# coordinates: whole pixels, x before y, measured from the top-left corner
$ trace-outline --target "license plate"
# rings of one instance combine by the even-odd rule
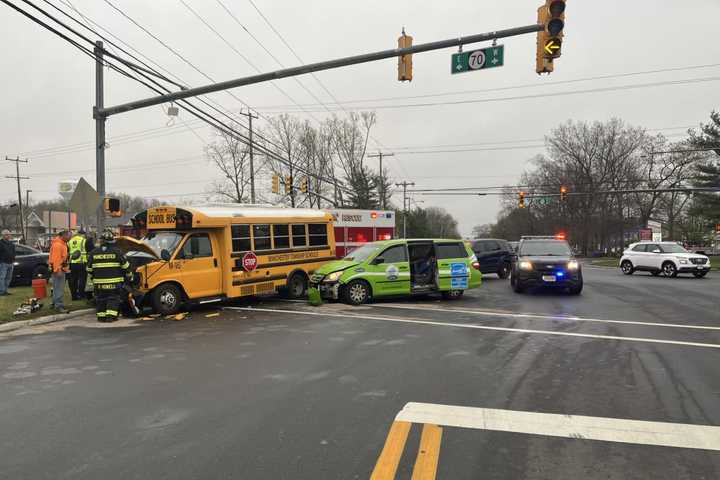
[[[552,275],[543,275],[542,277],[543,281],[548,282],[556,282],[556,276]]]
[[[706,266],[699,266],[696,268],[700,269],[704,269],[708,267]]]

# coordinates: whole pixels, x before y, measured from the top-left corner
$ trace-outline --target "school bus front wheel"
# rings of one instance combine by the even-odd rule
[[[179,287],[171,283],[166,283],[160,285],[154,289],[151,295],[151,300],[154,311],[162,315],[171,315],[176,313],[179,311],[182,300],[182,293]]]

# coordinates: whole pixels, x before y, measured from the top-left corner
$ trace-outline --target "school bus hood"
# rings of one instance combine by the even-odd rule
[[[158,255],[151,247],[144,243],[131,237],[123,236],[116,238],[116,243],[117,247],[121,249],[124,253],[133,252],[137,252],[144,253],[150,255],[155,259],[159,259]]]

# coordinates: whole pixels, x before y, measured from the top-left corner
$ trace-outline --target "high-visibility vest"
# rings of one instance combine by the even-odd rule
[[[86,239],[83,236],[77,235],[71,238],[68,242],[69,256],[69,261],[71,264],[78,263],[87,263]],[[79,255],[78,255],[74,252],[79,252]]]

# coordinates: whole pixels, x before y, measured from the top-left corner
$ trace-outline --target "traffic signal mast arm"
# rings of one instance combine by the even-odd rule
[[[481,42],[538,32],[543,30],[544,26],[539,24],[531,24],[526,26],[494,31],[461,37],[415,45],[407,48],[400,48],[359,55],[283,69],[271,72],[240,78],[174,92],[104,108],[96,108],[93,114],[97,117],[106,118],[112,115],[198,96],[248,85],[347,66],[371,62],[380,60]]]

